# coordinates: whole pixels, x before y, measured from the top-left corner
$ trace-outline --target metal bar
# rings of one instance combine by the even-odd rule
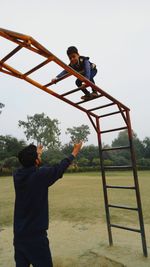
[[[55,84],[56,84],[62,80],[65,80],[63,79],[67,78],[73,74],[68,73],[59,78],[54,82],[52,82],[52,81],[47,84],[43,85],[47,87],[52,85]],[[83,71],[78,72],[81,74],[83,74]]]
[[[115,131],[124,130],[128,128],[126,127],[119,127],[121,128],[116,128],[108,130],[102,131],[101,134]]]
[[[27,72],[23,74],[23,75],[27,76],[34,72],[35,71],[39,69],[51,61],[52,61],[53,57],[51,55],[50,58],[47,59],[38,65],[33,68]]]
[[[112,224],[109,226],[122,229],[131,231],[140,233],[141,232],[140,229],[138,229],[127,227],[122,226],[114,224]]]
[[[127,125],[128,123],[127,118],[126,118],[124,113],[122,113],[126,110],[122,110],[122,109],[118,104],[118,107],[124,120]]]
[[[110,185],[106,185],[106,188],[117,189],[128,189],[135,190],[135,186],[118,186]]]
[[[102,151],[106,151],[117,150],[126,149],[130,149],[130,146],[122,146],[118,147],[114,147],[108,148],[103,148]]]
[[[18,46],[8,54],[2,59],[1,60],[2,64],[3,63],[16,53],[23,48],[19,45],[20,46]]]
[[[4,68],[10,72],[10,75],[16,76],[18,78],[22,79],[22,75],[23,77],[22,73],[15,69],[11,67],[7,64],[6,63],[2,63],[1,65],[3,70],[3,68]],[[1,71],[1,67],[0,69]]]
[[[9,36],[13,36],[13,37],[18,39],[18,38],[26,41],[31,38],[30,36],[22,34],[23,33],[20,33],[12,31],[2,28],[0,28],[0,35],[3,34],[3,33],[8,35]]]
[[[120,113],[122,112],[119,111],[115,111],[117,112],[108,113],[103,115],[97,116],[100,118],[101,118],[113,115]],[[125,111],[125,110],[124,109],[124,111]]]
[[[87,110],[90,111],[94,111],[98,109],[104,108],[110,106],[117,104],[115,103],[110,103],[108,104],[94,108]]]
[[[31,37],[28,39],[23,40],[23,42],[19,40],[14,38],[15,37],[12,37],[9,35],[3,32],[2,33],[0,28],[0,36],[1,36],[17,44],[22,47],[26,48],[36,53],[45,57],[47,57],[47,55],[46,55],[42,52],[38,50],[39,49],[33,47],[32,45],[31,47],[31,41],[32,37]]]
[[[132,169],[132,165],[127,165],[125,166],[104,166],[105,170],[112,170],[117,169],[115,170],[122,169]]]
[[[17,79],[18,78],[23,79],[36,87],[37,87],[42,90],[48,93],[69,104],[86,113],[87,113],[87,110],[84,108],[76,105],[76,104],[69,100],[65,98],[46,87],[35,81],[27,76],[25,76],[20,72],[11,67],[5,63],[3,63],[3,66],[8,70],[15,74],[16,74]],[[94,113],[90,112],[89,113],[90,115],[96,117],[96,115]]]
[[[22,46],[26,46],[27,49],[32,50],[31,44],[38,48],[38,51],[34,51],[36,52],[43,55],[43,56],[48,57],[51,55],[55,56],[54,57],[53,61],[59,65],[68,72],[76,77],[82,81],[86,83],[85,84],[93,88],[101,94],[112,101],[119,105],[123,108],[129,110],[129,108],[127,107],[119,101],[104,91],[89,80],[87,78],[80,74],[69,66],[67,65],[49,51],[43,46],[34,39],[32,37],[14,32],[4,29],[0,28],[0,35],[3,36],[3,37],[18,43]],[[18,38],[24,41],[24,43],[22,43],[17,40]],[[26,45],[25,43],[26,41]]]
[[[60,78],[58,79],[54,82],[50,82],[44,85],[44,86],[48,87],[54,84],[56,84],[60,81],[64,79],[69,77],[70,76],[72,75],[69,73],[67,74],[66,74]]]
[[[88,116],[96,132],[97,132],[97,128],[94,122],[93,121],[93,120],[89,114],[88,112],[87,114]]]
[[[136,197],[138,209],[139,220],[141,232],[141,236],[143,251],[145,257],[147,257],[148,256],[147,247],[145,232],[144,222],[143,217],[142,207],[140,193],[138,178],[136,163],[136,159],[135,154],[133,140],[132,128],[131,127],[130,116],[129,111],[126,111],[126,114],[128,122],[128,132],[130,147],[131,154],[131,158],[133,166],[133,172],[134,180],[136,191]]]
[[[2,72],[6,74],[10,75],[14,77],[20,78],[20,75],[15,74],[9,71],[5,70],[1,68],[0,67],[0,72]]]
[[[84,100],[76,103],[78,105],[89,101],[94,100],[98,98],[103,97],[103,95],[99,95],[93,98],[89,98],[88,100]]]
[[[109,204],[108,207],[112,208],[116,208],[129,210],[138,211],[138,208],[130,207],[128,206],[116,205]]]
[[[106,179],[104,165],[104,161],[102,151],[102,142],[101,138],[100,123],[98,118],[96,118],[97,134],[99,150],[100,159],[100,163],[102,176],[102,180],[104,196],[104,200],[106,216],[107,228],[108,232],[109,244],[112,245],[113,245],[112,230],[111,232],[110,221],[110,214],[108,206],[108,196],[106,186]]]
[[[76,88],[63,94],[60,95],[64,97],[65,96],[73,93],[81,90],[82,88],[83,90],[83,87],[80,87]]]

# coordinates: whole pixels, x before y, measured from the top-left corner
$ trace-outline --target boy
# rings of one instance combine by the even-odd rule
[[[83,76],[84,76],[92,82],[95,83],[93,79],[97,72],[96,65],[92,63],[89,61],[89,57],[80,56],[78,51],[76,47],[72,46],[67,49],[67,54],[70,60],[70,62],[69,66],[71,67],[78,72],[81,72]],[[90,95],[90,92],[85,88],[85,83],[78,79],[76,80],[76,84],[78,87],[82,87],[84,89],[80,89],[84,92],[85,95],[81,97],[81,99],[86,100],[88,100],[92,98],[97,97],[97,91],[92,88],[92,92]],[[67,74],[67,71],[65,70],[64,69],[61,73],[56,76],[56,78],[52,79],[52,82],[56,82],[58,78],[60,78],[66,74]]]
[[[60,163],[55,165],[51,167],[44,167],[38,168],[41,162],[42,146],[37,147],[33,145],[29,145],[19,152],[18,156],[19,160],[23,167],[23,168],[18,169],[14,175],[14,184],[16,197],[15,201],[14,220],[14,243],[15,255],[16,267],[29,267],[31,263],[33,267],[51,267],[53,266],[51,254],[49,246],[49,242],[47,236],[47,231],[49,223],[48,216],[48,187],[54,184],[58,179],[62,177],[65,171],[69,166],[73,160],[77,155],[81,149],[82,143],[78,143],[80,144],[75,144],[71,155],[67,158],[63,159]]]

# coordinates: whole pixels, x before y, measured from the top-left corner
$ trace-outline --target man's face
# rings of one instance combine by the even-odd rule
[[[69,58],[72,65],[73,63],[73,65],[77,63],[78,63],[79,58],[79,54],[75,53],[73,53],[69,55]]]

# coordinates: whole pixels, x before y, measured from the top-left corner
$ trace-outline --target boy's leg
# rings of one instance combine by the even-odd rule
[[[94,79],[93,79],[96,74],[97,74],[97,70],[96,69],[92,69],[91,72],[90,81],[94,83],[95,85],[95,83]],[[97,92],[93,87],[92,89],[93,93],[92,94],[93,96],[97,96]]]
[[[85,88],[84,88],[82,89],[81,89],[84,94],[88,96],[90,95],[89,91]],[[82,81],[78,79],[76,80],[76,84],[79,88],[82,84]]]

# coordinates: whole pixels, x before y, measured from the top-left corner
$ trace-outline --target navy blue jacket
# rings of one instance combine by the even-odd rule
[[[89,59],[89,57],[79,56],[79,58],[78,63],[73,65],[70,62],[69,66],[73,68],[75,70],[80,73],[81,72],[83,76],[84,76],[88,79],[90,80],[91,74],[91,70],[96,69],[96,65],[95,64],[90,62]],[[65,70],[64,70],[56,76],[57,79],[58,77],[58,79],[62,77],[66,74],[69,73]]]
[[[14,237],[21,237],[30,235],[35,234],[39,232],[46,231],[48,228],[49,221],[48,210],[48,187],[55,183],[58,179],[62,177],[65,171],[68,167],[74,158],[71,154],[68,158],[63,159],[60,163],[55,165],[51,167],[43,167],[39,168],[34,166],[27,168],[21,168],[17,170],[14,174],[14,184],[16,196],[15,202],[14,219]]]

